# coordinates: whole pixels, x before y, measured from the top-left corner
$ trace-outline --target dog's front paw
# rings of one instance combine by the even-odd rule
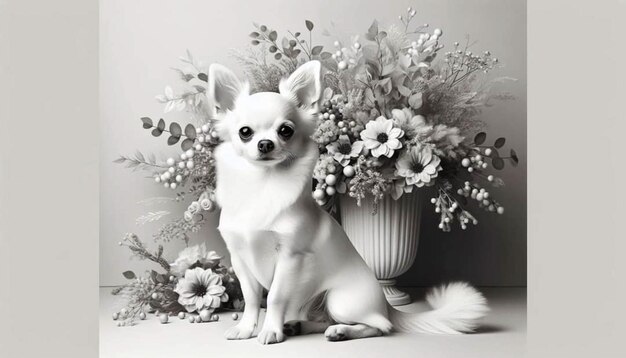
[[[285,335],[282,331],[282,330],[267,329],[263,329],[258,335],[258,341],[262,344],[271,344],[283,342],[285,339]]]
[[[228,329],[225,333],[225,338],[229,340],[240,340],[247,339],[251,338],[255,327],[254,325],[242,324],[241,323]]]

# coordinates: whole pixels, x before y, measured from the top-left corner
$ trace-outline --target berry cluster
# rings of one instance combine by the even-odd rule
[[[477,184],[466,181],[463,188],[459,188],[457,191],[458,194],[464,196],[464,197],[473,199],[477,201],[479,207],[491,212],[496,212],[499,214],[503,214],[505,209],[494,200],[490,198],[490,193],[483,188],[482,188]]]
[[[196,161],[205,161],[206,157],[211,155],[211,150],[209,146],[217,141],[217,133],[211,129],[209,125],[205,124],[200,128],[196,129],[197,136],[192,147],[180,154],[180,159],[168,158],[166,162],[168,167],[166,171],[155,174],[154,179],[156,183],[162,183],[165,188],[175,189],[182,184],[196,167]]]
[[[345,118],[341,109],[344,105],[348,103],[348,97],[338,96],[330,100],[325,101],[322,105],[319,116],[319,120],[328,120],[334,122],[339,129],[341,134],[351,134],[355,137],[358,137],[360,129],[357,127],[357,123],[353,119]]]

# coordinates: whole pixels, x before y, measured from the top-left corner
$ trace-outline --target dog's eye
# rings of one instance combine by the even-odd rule
[[[241,128],[240,127],[239,134],[240,138],[244,141],[246,141],[250,140],[253,134],[253,132],[251,128],[246,126]]]
[[[280,137],[286,140],[292,137],[294,133],[294,129],[290,126],[286,125],[282,125],[278,130],[278,133]]]

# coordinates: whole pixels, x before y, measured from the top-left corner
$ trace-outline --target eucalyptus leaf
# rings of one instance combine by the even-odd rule
[[[161,118],[158,123],[157,126],[158,129],[162,131],[165,129],[165,121]]]
[[[320,54],[322,52],[323,48],[323,46],[319,45],[314,47],[313,47],[311,51],[311,54],[315,56]]]
[[[252,39],[251,44],[257,46],[255,45],[259,45],[261,43],[257,40],[253,40]]]
[[[182,133],[182,129],[180,125],[178,123],[174,122],[172,122],[169,127],[169,129],[171,136],[180,137]]]
[[[499,148],[503,147],[505,143],[505,139],[504,137],[500,137],[495,141],[494,146],[495,148]]]
[[[185,151],[192,148],[194,142],[192,139],[188,138],[184,139],[181,144],[181,148],[184,152]]]
[[[268,36],[271,41],[276,41],[277,37],[278,36],[276,31],[271,31]]]
[[[512,149],[510,151],[511,163],[515,166],[517,166],[519,162],[519,159],[516,152]]]
[[[480,132],[475,136],[474,140],[474,144],[479,145],[480,145],[485,142],[486,138],[486,133],[484,132]]]
[[[418,109],[422,107],[423,101],[422,95],[421,91],[410,96],[408,100],[410,106],[414,109]]]
[[[253,38],[257,38],[261,35],[257,32],[252,32],[248,35]]]
[[[320,54],[320,58],[324,60],[328,59],[332,57],[332,54],[329,52],[323,52]]]
[[[132,271],[126,271],[122,273],[122,274],[125,278],[131,280],[136,278],[136,276],[134,272]]]
[[[151,133],[154,137],[159,137],[163,132],[164,131],[158,128],[156,128],[152,130]]]
[[[492,159],[492,165],[495,169],[500,170],[502,170],[504,167],[504,162],[502,158],[498,157]]]
[[[280,53],[276,53],[274,56],[274,57],[276,60],[280,60],[282,58],[282,54]]]
[[[153,123],[151,118],[147,117],[142,117],[141,120],[143,123],[143,127],[144,129],[148,129],[153,127]]]
[[[311,31],[313,30],[314,26],[313,22],[309,20],[305,20],[305,25],[308,30]]]
[[[167,144],[171,146],[175,144],[179,141],[181,137],[179,136],[170,136],[167,141]]]
[[[196,138],[196,128],[191,124],[187,124],[185,128],[185,136],[192,140]]]
[[[197,78],[205,82],[208,82],[208,75],[205,73],[201,73],[203,72],[199,73],[198,72]]]

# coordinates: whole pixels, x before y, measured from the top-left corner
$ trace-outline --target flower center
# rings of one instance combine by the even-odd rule
[[[338,148],[339,153],[346,155],[349,155],[351,152],[351,145],[348,143],[341,143]]]
[[[377,137],[377,141],[384,144],[385,143],[388,141],[388,135],[385,133],[379,133]]]
[[[207,287],[203,285],[196,285],[193,290],[193,291],[196,296],[203,297],[207,292]]]
[[[424,170],[424,166],[420,163],[414,163],[413,168],[412,167],[413,172],[418,174],[422,172]]]

